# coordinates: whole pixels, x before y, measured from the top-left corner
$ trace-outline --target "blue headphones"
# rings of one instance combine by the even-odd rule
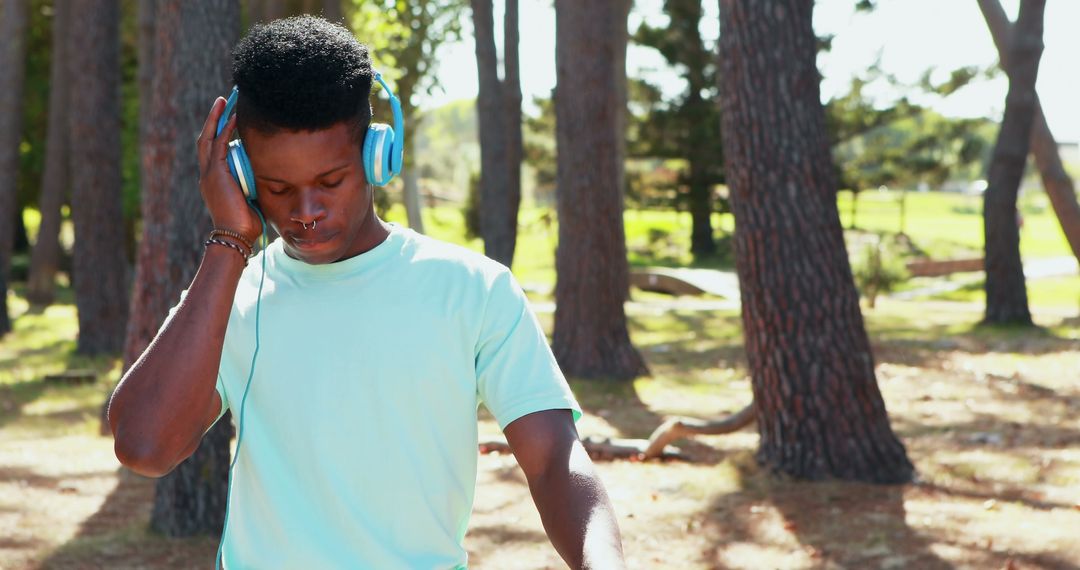
[[[380,123],[371,123],[365,136],[362,149],[362,162],[367,181],[374,186],[385,186],[402,170],[404,133],[400,101],[383,80],[380,73],[375,70],[374,78],[388,94],[394,119],[394,127]],[[231,172],[241,188],[248,202],[254,203],[257,198],[255,179],[250,163],[241,140],[237,139],[229,143],[227,161]],[[216,135],[220,135],[237,102],[238,88],[234,86],[227,100],[226,107],[220,118],[217,126]]]

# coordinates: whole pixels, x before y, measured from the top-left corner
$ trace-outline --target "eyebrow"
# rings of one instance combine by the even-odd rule
[[[317,175],[316,178],[321,178],[332,173],[350,166],[351,163],[346,163],[341,165],[324,172]],[[290,182],[274,178],[263,176],[258,176],[257,174],[256,179],[262,179],[267,181],[276,182],[284,184],[291,184]]]

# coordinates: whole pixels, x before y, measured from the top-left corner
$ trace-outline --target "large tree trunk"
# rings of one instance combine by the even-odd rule
[[[22,100],[25,77],[25,61],[29,15],[29,4],[23,0],[0,0],[0,34],[4,38],[0,45],[0,224],[4,225],[15,218],[17,185],[19,164],[19,149],[22,126]],[[10,231],[0,231],[0,337],[10,331],[12,327],[8,311],[7,297],[14,233]]]
[[[559,244],[556,255],[557,282],[553,350],[564,371],[578,377],[628,379],[648,373],[643,359],[630,342],[623,305],[628,297],[629,277],[623,222],[623,189],[619,186],[618,119],[618,66],[626,64],[617,60],[619,35],[615,25],[596,26],[595,22],[610,22],[621,13],[615,2],[580,2],[576,0],[556,0],[556,49],[557,89],[555,97],[557,143]]]
[[[836,187],[820,96],[811,3],[800,0],[776,0],[769,3],[720,0],[720,63],[723,146],[732,206],[736,221],[735,254],[740,283],[745,343],[751,373],[760,443],[757,459],[771,469],[805,479],[835,478],[883,483],[908,482],[914,473],[903,446],[892,431],[875,376],[874,363],[850,269],[835,199]]]
[[[68,87],[67,83],[66,48],[70,17],[70,3],[60,2],[54,5],[52,47],[45,166],[40,197],[38,201],[41,217],[37,238],[31,256],[27,288],[27,299],[35,305],[49,305],[54,301],[55,277],[59,263],[61,251],[59,235],[62,218],[61,209],[69,188]]]
[[[70,28],[68,57],[71,92],[69,115],[71,198],[75,236],[72,275],[79,320],[78,352],[86,354],[118,353],[123,347],[128,305],[128,262],[126,258],[121,198],[120,143],[121,120],[120,113],[119,0],[89,0],[68,7],[78,10],[79,23]]]
[[[1040,173],[1046,193],[1056,214],[1063,232],[1075,257],[1080,261],[1080,203],[1078,203],[1073,181],[1065,170],[1061,161],[1058,146],[1049,128],[1036,92],[1034,105],[1035,109],[1030,142],[1031,150]],[[1009,53],[1013,27],[998,0],[979,0],[979,5],[990,30],[999,55],[1000,64],[1003,69],[1009,69]]]
[[[193,136],[201,129],[207,110],[216,96],[228,93],[230,52],[237,38],[239,26],[239,6],[236,0],[207,0],[199,4],[178,0],[140,2],[140,10],[155,9],[153,34],[140,37],[154,45],[140,47],[140,54],[153,53],[153,60],[145,62],[152,77],[152,88],[144,96],[148,109],[141,116],[144,141],[142,158],[143,195],[142,202],[143,232],[139,247],[134,295],[125,351],[125,369],[138,358],[155,334],[171,306],[176,303],[182,290],[192,281],[203,251],[202,241],[210,228],[210,220],[198,191],[198,167]],[[158,483],[150,526],[169,536],[184,536],[200,533],[221,534],[228,480],[230,421],[222,420],[208,433],[194,454]]]
[[[475,36],[475,50],[479,82],[479,87],[476,105],[481,152],[480,193],[480,228],[487,256],[509,267],[512,263],[514,239],[516,235],[516,208],[511,212],[511,200],[509,184],[510,171],[508,161],[508,114],[505,107],[506,99],[503,95],[503,85],[498,76],[498,60],[495,44],[492,0],[472,0],[472,13]]]
[[[1042,37],[1045,0],[1022,0],[1018,19],[1010,42],[1007,72],[1010,80],[1004,115],[989,168],[987,188],[984,195],[985,279],[986,302],[984,322],[1032,325],[1020,252],[1016,202],[1026,164],[1036,103],[1035,85],[1043,46]]]

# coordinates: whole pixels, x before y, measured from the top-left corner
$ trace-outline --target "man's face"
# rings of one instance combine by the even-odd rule
[[[252,129],[244,133],[244,144],[254,172],[259,206],[267,220],[283,238],[285,252],[291,257],[312,264],[325,264],[355,256],[376,244],[371,243],[372,231],[377,225],[357,143],[348,124],[343,122],[326,129],[314,131],[284,131],[268,134]]]

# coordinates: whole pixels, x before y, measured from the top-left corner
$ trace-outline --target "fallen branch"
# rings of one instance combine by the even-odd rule
[[[643,453],[642,459],[650,459],[662,456],[669,443],[677,439],[691,435],[716,435],[734,432],[752,423],[755,418],[755,410],[753,402],[738,412],[721,420],[707,421],[689,418],[673,418],[668,420],[653,432]]]
[[[582,440],[582,444],[592,459],[620,459],[639,460],[643,459],[647,448],[650,444],[650,440],[638,439],[601,438],[590,437]],[[511,449],[505,441],[489,441],[479,443],[480,452],[484,454],[496,452],[501,453],[510,453]],[[657,451],[653,458],[674,459],[687,459],[679,448],[672,446],[665,446]]]

